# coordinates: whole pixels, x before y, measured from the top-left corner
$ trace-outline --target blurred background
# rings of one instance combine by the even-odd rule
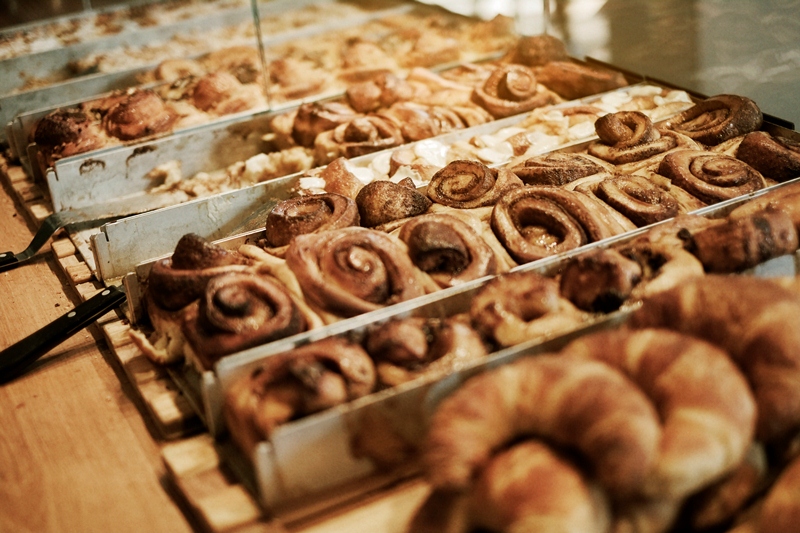
[[[514,17],[521,34],[536,34],[546,31],[563,39],[572,55],[577,58],[591,57],[640,74],[668,82],[707,95],[729,92],[754,98],[764,112],[800,124],[800,0],[435,0],[424,0],[460,13],[487,18],[500,14]],[[89,8],[100,9],[122,4],[140,4],[148,2],[123,2],[116,0],[0,0],[0,27],[6,27],[44,18],[73,14]]]

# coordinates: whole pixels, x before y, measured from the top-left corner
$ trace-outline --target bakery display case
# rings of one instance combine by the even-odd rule
[[[3,347],[26,335],[41,340],[55,329],[35,330],[62,313],[91,324],[94,337],[56,331],[49,356],[16,345],[1,353],[13,453],[28,467],[45,453],[57,459],[41,468],[45,488],[62,486],[52,474],[74,469],[80,487],[106,486],[88,505],[115,508],[122,494],[136,494],[129,527],[143,528],[142,515],[168,529],[299,531],[517,531],[544,521],[581,531],[777,531],[792,509],[780,500],[791,487],[796,446],[794,334],[798,238],[796,205],[800,139],[780,92],[762,101],[742,82],[708,92],[705,37],[721,33],[708,16],[724,8],[715,1],[692,2],[692,10],[634,5],[645,29],[682,18],[693,80],[657,60],[638,63],[641,52],[658,46],[659,32],[619,54],[620,24],[630,21],[616,1],[494,6],[401,1],[195,2],[186,1],[113,6],[3,30],[0,45],[9,74],[0,105],[4,125],[2,178],[10,225],[7,248],[26,251],[0,253]],[[90,474],[102,463],[66,455],[50,436],[63,417],[54,415],[54,395],[63,395],[79,427],[66,433],[67,448],[100,439],[120,479]],[[47,516],[71,529],[106,529],[110,519],[64,511],[74,496],[64,493]],[[50,286],[64,301],[23,311],[16,295]],[[760,52],[788,41],[763,34],[752,43]],[[2,520],[33,528],[26,515],[8,511]],[[31,365],[8,374],[10,357]]]

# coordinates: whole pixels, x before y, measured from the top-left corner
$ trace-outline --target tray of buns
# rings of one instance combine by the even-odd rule
[[[71,102],[73,106],[90,97],[96,98],[112,89],[127,89],[116,81],[136,78],[142,90],[155,90],[173,107],[178,100],[191,103],[191,98],[180,97],[182,93],[193,90],[194,82],[184,79],[188,76],[204,77],[224,71],[237,79],[223,75],[212,76],[204,84],[239,93],[250,90],[275,106],[310,96],[341,92],[343,80],[367,76],[371,70],[395,70],[416,65],[431,66],[449,61],[468,60],[494,52],[513,35],[513,20],[504,18],[484,22],[454,14],[432,6],[410,2],[387,1],[373,5],[348,2],[309,0],[302,2],[270,2],[262,7],[262,41],[269,70],[268,94],[264,94],[264,84],[260,77],[261,65],[252,19],[241,28],[224,28],[231,36],[215,44],[212,37],[203,40],[204,50],[196,52],[174,50],[171,58],[152,59],[144,66],[135,66],[136,50],[122,49],[116,53],[119,70],[65,83],[70,87],[50,88],[9,96],[3,106],[5,123],[20,115],[13,140],[21,156],[27,143],[26,131],[43,113]],[[239,95],[239,103],[204,107],[195,111],[178,109],[196,122],[235,107],[243,107],[246,100],[252,108],[254,96]],[[97,93],[93,87],[104,83],[116,85]],[[59,93],[51,102],[45,100]]]
[[[529,153],[540,153],[561,145],[580,143],[592,137],[593,120],[602,113],[638,106],[660,120],[692,104],[691,96],[684,92],[644,83],[602,94],[538,108],[529,114],[518,114],[410,143],[399,150],[413,155],[413,159],[400,166],[400,172],[408,174],[418,188],[424,186],[434,171],[455,158],[480,158],[480,154],[491,153],[486,162],[510,158],[513,153],[508,137],[516,134],[518,151],[526,143]],[[165,243],[178,241],[180,229],[170,220],[178,220],[203,237],[216,238],[231,234],[231,228],[246,226],[249,218],[266,217],[270,197],[273,202],[300,191],[324,191],[324,166],[305,172],[295,166],[284,166],[287,177],[271,179],[240,190],[232,191],[143,215],[131,217],[101,227],[98,235],[91,240],[100,279],[114,279],[130,271],[139,261],[171,252],[171,248],[160,247]],[[177,159],[181,177],[163,194],[177,194],[210,187],[209,183],[230,188],[227,184],[242,180],[244,174],[257,174],[258,167],[267,167],[270,179],[281,172],[273,167],[283,159],[295,164],[297,154],[304,154],[307,168],[341,155],[335,144],[319,158],[317,148],[324,145],[325,134],[316,136],[320,141],[313,149],[291,144],[286,148],[267,153],[256,151],[262,142],[258,136],[248,136],[252,144],[238,140],[245,135],[234,137],[230,144],[245,150],[251,147],[255,155],[240,161],[234,158],[243,151],[213,149],[222,143],[228,147],[228,137],[199,134],[208,139],[199,145],[210,148],[202,154],[230,154],[229,165],[216,171],[192,175],[191,169],[202,167],[204,157],[220,156],[197,156],[192,143],[186,143],[177,136],[153,143],[156,149],[141,156],[144,160],[153,156],[150,165],[161,164],[174,171]],[[328,173],[344,164],[349,172],[356,174],[361,182],[389,179],[389,166],[398,149],[387,149],[335,162]],[[159,238],[143,242],[135,236],[149,223],[158,232]],[[273,117],[265,117],[264,123],[290,117],[298,111],[284,111]],[[321,112],[319,105],[309,104],[301,108]],[[457,152],[447,153],[450,145],[458,147]],[[206,212],[214,212],[214,219],[206,217]],[[401,176],[395,172],[393,178],[397,181]],[[302,124],[295,119],[296,129]],[[423,169],[423,176],[416,170]]]
[[[116,35],[110,38],[5,60],[11,75],[6,78],[6,84],[21,83],[20,87],[8,85],[2,92],[2,117],[4,125],[19,114],[52,107],[139,85],[171,82],[188,74],[200,74],[219,69],[234,61],[244,62],[246,58],[233,58],[219,51],[227,49],[255,51],[257,40],[250,3],[233,7],[220,5],[220,13],[175,21],[171,24],[152,26],[144,31]],[[366,22],[377,17],[409,11],[412,6],[389,1],[368,6],[355,2],[306,0],[301,2],[270,2],[260,5],[262,35],[273,45],[328,30]],[[245,74],[240,67],[238,74]]]
[[[636,175],[602,168],[576,174],[560,166],[556,174],[573,180],[560,186],[513,182],[517,172],[525,177],[535,163],[563,163],[562,159],[595,164],[603,160],[581,152],[609,148],[603,139],[577,145],[570,151],[528,158],[523,170],[493,169],[477,161],[456,160],[438,171],[427,188],[427,199],[417,189],[381,179],[372,183],[391,192],[378,194],[377,214],[384,215],[394,198],[422,214],[392,211],[395,220],[379,220],[371,229],[355,225],[346,213],[356,211],[361,220],[369,220],[373,194],[358,194],[354,202],[334,192],[288,199],[275,206],[263,229],[227,240],[222,248],[207,244],[195,234],[181,238],[172,257],[145,263],[125,279],[134,320],[145,302],[155,333],[146,326],[134,336],[141,349],[156,360],[171,362],[186,357],[190,364],[181,371],[201,387],[203,407],[212,430],[218,426],[220,375],[296,345],[324,337],[374,316],[428,298],[437,301],[471,282],[598,242],[628,237],[639,228],[686,213],[722,209],[727,199],[745,198],[784,178],[748,155],[754,141],[790,146],[796,144],[797,133],[749,117],[744,131],[705,149],[670,148],[657,158],[637,148],[645,164],[636,167]],[[215,299],[236,289],[216,284],[203,295],[193,290],[188,295],[170,295],[194,278],[199,287],[221,272],[229,270],[231,283],[244,272],[277,280],[286,289],[283,298],[291,310],[278,330],[268,328],[238,337],[224,332],[234,326],[210,323],[222,319],[226,311],[215,308]],[[721,109],[720,101],[745,106],[746,115],[755,112],[754,102],[739,97],[709,97],[671,120],[671,129],[689,129],[685,124],[707,123],[698,116]],[[337,230],[296,235],[290,243],[277,242],[292,237],[291,213],[317,217],[321,210],[342,213],[325,220],[323,228],[347,226]],[[447,190],[463,196],[463,183],[488,182],[500,183],[503,191],[482,190],[486,204],[447,202],[436,197]],[[640,111],[605,114],[606,120],[640,120],[636,129],[645,132],[654,124]],[[700,192],[693,192],[686,173],[676,174],[681,167],[709,168]],[[457,255],[460,247],[461,265],[448,273],[444,256]],[[380,281],[393,288],[377,290],[368,274],[374,270]],[[764,170],[764,174],[726,152],[733,151]],[[450,175],[450,185],[436,185],[438,179]],[[728,138],[736,127],[721,126]],[[362,281],[347,286],[349,274]],[[644,211],[626,210],[635,203]],[[199,271],[190,266],[199,261]]]
[[[268,511],[289,522],[401,477],[422,473],[435,490],[460,492],[482,486],[465,468],[477,469],[488,455],[529,432],[592,456],[593,451],[549,433],[551,426],[504,425],[503,416],[512,416],[516,393],[543,394],[525,388],[554,381],[561,372],[538,378],[521,368],[533,363],[513,363],[535,354],[562,352],[579,345],[583,351],[611,350],[593,359],[637,357],[643,342],[654,342],[655,352],[673,353],[688,341],[665,332],[603,333],[631,320],[640,327],[671,327],[725,346],[752,384],[757,405],[781,426],[761,421],[756,426],[752,398],[742,408],[733,391],[748,390],[747,381],[739,375],[732,382],[710,385],[726,375],[697,373],[698,387],[710,388],[735,410],[747,413],[747,421],[722,437],[737,450],[712,472],[670,479],[670,504],[659,520],[675,522],[689,494],[717,494],[713,483],[755,457],[764,462],[762,446],[769,444],[790,452],[778,438],[800,427],[800,409],[785,413],[764,390],[779,385],[748,367],[736,349],[747,327],[775,334],[792,316],[764,309],[778,301],[792,309],[800,304],[796,282],[786,282],[792,291],[771,282],[756,284],[736,279],[797,275],[797,204],[800,182],[795,179],[706,209],[554,257],[519,267],[513,272],[458,287],[447,296],[434,295],[426,302],[371,317],[349,327],[241,368],[225,359],[218,364],[226,425],[237,447],[225,446],[224,458],[250,486],[257,487],[259,501]],[[610,482],[604,473],[596,472],[610,502],[625,502],[625,512],[614,520],[639,520],[647,510]],[[721,511],[708,502],[680,519],[727,521],[734,509]],[[499,389],[485,396],[471,385],[471,376],[505,373]],[[448,499],[435,491],[416,519],[430,520],[424,509],[452,519]],[[736,304],[764,320],[746,327],[725,313]],[[345,403],[327,403],[333,373],[351,395]],[[701,345],[685,359],[698,366],[710,349]],[[762,489],[768,478],[762,473],[758,486],[749,486],[748,497]],[[712,456],[717,444],[711,441],[696,457]],[[541,400],[528,406],[535,414],[549,396],[534,396]],[[596,399],[588,382],[575,391]],[[788,395],[795,380],[792,376],[780,385]],[[634,475],[616,477],[619,483],[636,483]],[[496,499],[488,512],[504,516]],[[731,302],[709,311],[713,299]],[[718,334],[704,330],[711,322],[722,331]],[[547,300],[552,314],[537,310]],[[779,371],[795,374],[800,368],[796,365]],[[603,389],[617,390],[603,378]],[[701,418],[697,423],[703,426],[714,422]]]

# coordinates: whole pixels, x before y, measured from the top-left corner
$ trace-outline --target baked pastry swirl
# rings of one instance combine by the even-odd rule
[[[197,306],[188,313],[182,329],[188,342],[187,348],[204,369],[211,369],[220,358],[226,355],[302,332],[307,329],[307,323],[301,311],[284,285],[272,277],[251,272],[221,274],[210,279]]]
[[[295,349],[291,351],[266,358],[257,368],[242,378],[235,381],[225,394],[223,411],[229,431],[237,445],[249,455],[260,441],[267,440],[278,426],[291,420],[326,409],[371,393],[375,389],[376,379],[375,368],[370,358],[361,346],[338,337],[330,337]]]
[[[404,142],[401,130],[391,121],[378,115],[359,116],[348,122],[338,125],[335,129],[320,133],[314,140],[315,156],[315,161],[318,165],[322,165],[342,156],[350,158],[398,146]]]
[[[106,140],[106,134],[92,119],[90,115],[80,110],[64,109],[48,114],[37,123],[32,135],[32,141],[36,143],[40,155],[42,159],[41,163],[44,169],[52,166],[56,160],[96,149],[102,147]]]
[[[784,137],[774,136],[762,131],[747,133],[737,149],[736,157],[750,165],[766,177],[779,182],[783,182],[800,176],[800,142]]]
[[[431,377],[450,373],[489,354],[480,334],[468,325],[452,317],[443,320],[418,317],[390,320],[369,333],[364,342],[365,348],[375,362],[380,384],[389,387],[423,377]]]
[[[678,200],[658,185],[643,177],[636,175],[627,175],[619,174],[604,179],[595,186],[591,188],[594,195],[623,215],[637,226],[641,227],[674,217],[681,211]],[[575,189],[581,191],[580,186]]]
[[[522,181],[513,173],[504,169],[492,169],[477,161],[467,160],[455,160],[435,173],[428,185],[427,190],[428,197],[436,203],[451,207],[462,209],[467,209],[494,205],[506,191],[523,185]]]
[[[765,182],[760,173],[745,163],[733,157],[712,152],[688,150],[678,150],[665,156],[658,168],[658,173],[671,179],[673,183],[704,202],[711,204],[765,188]]]
[[[748,98],[734,95],[723,94],[711,97],[682,112],[676,117],[668,121],[665,127],[687,136],[696,141],[708,146],[713,146],[738,136],[755,131],[760,127],[763,121],[763,114],[755,102]]]
[[[647,115],[638,111],[622,111],[614,113],[609,113],[597,119],[594,126],[599,139],[588,146],[588,153],[596,157],[617,165],[641,161],[658,154],[663,153],[677,146],[677,141],[674,137],[661,134]]]
[[[358,227],[351,227],[315,234],[302,235],[295,238],[286,252],[287,264],[297,278],[306,300],[316,309],[340,317],[350,317],[423,295],[432,287],[432,281],[412,263],[402,242],[382,232]]]
[[[399,239],[406,243],[411,260],[417,267],[426,272],[442,287],[453,286],[497,273],[498,267],[497,260],[492,249],[468,223],[453,215],[442,213],[431,213],[414,217],[403,225],[398,234]]]
[[[543,186],[526,186],[514,189],[504,194],[494,207],[491,218],[491,226],[495,234],[514,259],[521,263],[525,263],[561,253],[614,235],[610,226],[601,219],[596,206],[590,203],[591,199],[578,192]]]
[[[561,294],[577,307],[585,311],[607,313],[618,309],[629,297],[636,286],[643,279],[642,267],[635,261],[626,257],[612,249],[602,249],[590,253],[582,254],[567,264],[564,268],[559,281]]]
[[[357,207],[354,201],[342,195],[334,193],[305,196],[289,199],[279,202],[269,213],[266,220],[264,246],[268,248],[286,247],[296,235],[318,232],[345,227],[359,225],[359,215]]]
[[[609,169],[600,162],[583,154],[555,152],[544,155],[530,157],[509,169],[515,174],[527,185],[539,185],[562,186],[581,178],[601,173]]]
[[[551,61],[542,66],[534,69],[539,82],[566,100],[573,100],[587,96],[602,93],[629,85],[622,73],[613,70],[596,68],[570,61]]]
[[[574,329],[585,319],[585,315],[578,310],[560,294],[558,282],[533,272],[515,272],[500,276],[490,281],[474,296],[470,308],[470,316],[473,326],[487,338],[502,347],[511,346],[536,339],[541,339]]]
[[[614,496],[632,495],[641,489],[656,460],[661,433],[659,420],[651,401],[628,379],[605,364],[545,354],[521,359],[473,377],[440,403],[432,418],[423,453],[427,479],[435,488],[464,489],[469,486],[477,470],[487,464],[493,452],[521,437],[534,436],[578,450],[589,463],[596,478]]]
[[[556,102],[556,96],[538,83],[532,70],[524,65],[512,64],[506,64],[496,68],[482,86],[475,87],[473,94],[473,100],[496,118],[501,118],[526,112],[538,107]]]
[[[297,110],[290,135],[297,144],[309,148],[313,147],[316,137],[322,132],[335,129],[339,125],[348,123],[358,115],[350,106],[336,102],[314,102],[301,105]]]

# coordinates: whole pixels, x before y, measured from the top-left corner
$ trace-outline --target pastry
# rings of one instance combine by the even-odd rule
[[[522,186],[522,181],[510,171],[503,169],[492,169],[477,161],[457,160],[451,162],[434,174],[427,188],[428,197],[438,204],[461,209],[467,209],[494,205],[503,194],[508,190]]]
[[[315,164],[320,165],[326,164],[341,156],[352,158],[398,146],[404,143],[401,129],[393,122],[379,115],[358,116],[348,122],[340,124],[333,129],[319,133],[314,139]]]
[[[630,297],[634,289],[640,282],[643,276],[642,267],[635,261],[626,257],[613,249],[602,249],[589,253],[581,254],[566,265],[561,274],[559,284],[561,294],[578,308],[588,312],[608,313],[617,309]]]
[[[733,138],[759,129],[763,121],[763,116],[757,105],[749,98],[733,95],[724,94],[711,97],[698,103],[667,122],[665,127],[682,134],[707,146],[714,146]]]
[[[428,210],[432,203],[430,199],[422,193],[416,190],[412,183],[397,183],[382,180],[371,182],[363,187],[355,198],[363,227],[376,227],[394,221],[417,216]]]
[[[590,156],[584,154],[557,152],[527,158],[521,162],[509,168],[515,174],[527,185],[543,185],[562,186],[581,178],[609,171],[613,168]]]
[[[773,136],[766,132],[758,131],[747,134],[739,145],[736,153],[736,157],[748,164],[766,177],[779,182],[783,182],[800,176],[800,142],[785,137]]]
[[[522,65],[512,64],[506,64],[498,67],[481,86],[475,88],[472,99],[496,118],[501,118],[526,112],[538,107],[558,102],[557,96],[537,82],[536,78],[532,70]]]
[[[594,67],[570,61],[551,61],[542,66],[535,69],[536,76],[539,82],[566,100],[575,100],[589,95],[602,93],[626,86],[628,82],[620,72]]]

